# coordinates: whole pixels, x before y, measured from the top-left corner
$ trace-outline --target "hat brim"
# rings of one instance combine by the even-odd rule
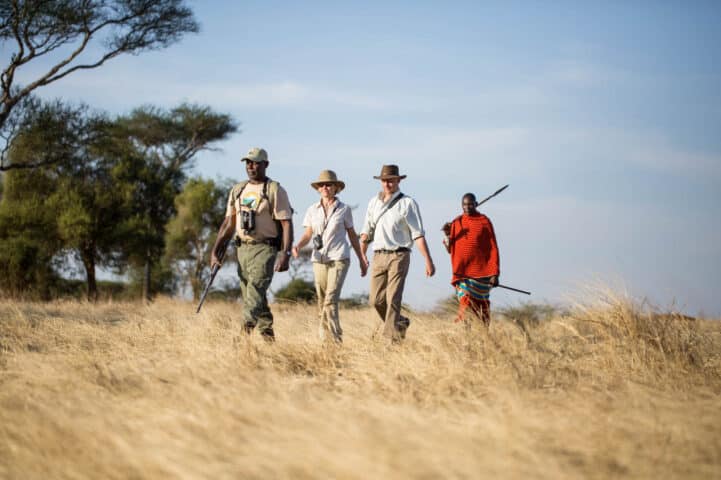
[[[267,160],[255,159],[245,157],[241,159],[241,162],[245,162],[249,161],[254,163],[258,163],[267,162]]]
[[[336,193],[338,193],[344,189],[345,187],[345,183],[341,181],[317,181],[319,182],[315,182],[311,183],[311,187],[315,190],[317,190],[320,186],[322,184],[330,183],[336,185],[337,189]]]
[[[381,180],[392,179],[404,179],[408,176],[406,175],[383,175],[379,176],[375,176],[372,178]]]

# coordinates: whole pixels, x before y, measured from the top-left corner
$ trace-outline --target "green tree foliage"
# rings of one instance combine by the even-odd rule
[[[13,111],[38,88],[52,83],[78,71],[97,68],[109,60],[123,54],[138,54],[145,51],[164,48],[178,41],[184,34],[198,31],[198,26],[191,11],[182,0],[8,0],[0,2],[0,44],[2,51],[9,54],[0,74],[0,131],[7,133],[5,126]],[[47,163],[47,159],[21,163],[8,162],[3,152],[0,161],[0,171],[16,168],[33,168]],[[17,73],[25,70],[32,76],[24,86],[16,83]],[[44,61],[51,66],[35,70],[34,75],[32,66]]]
[[[208,107],[184,104],[169,111],[148,107],[137,109],[127,117],[119,119],[118,123],[134,154],[128,155],[121,169],[121,178],[125,183],[134,185],[131,195],[133,208],[130,219],[126,223],[126,229],[132,233],[126,244],[129,263],[142,270],[143,296],[149,300],[156,289],[153,282],[152,271],[163,257],[165,226],[176,212],[174,201],[186,180],[188,170],[193,166],[195,157],[202,150],[210,149],[214,143],[225,139],[237,130],[237,125],[228,115],[215,113]]]
[[[3,197],[0,203],[0,278],[0,288],[4,293],[12,296],[49,298],[53,286],[58,279],[53,266],[53,261],[62,244],[57,233],[56,212],[46,192],[53,192],[54,180],[47,173],[40,170],[16,170],[3,176]]]
[[[173,266],[178,273],[182,283],[191,287],[194,300],[198,300],[209,275],[208,260],[217,235],[217,228],[222,223],[225,213],[227,193],[231,185],[228,181],[219,186],[212,180],[204,180],[200,178],[193,178],[188,181],[182,191],[175,199],[176,215],[167,223],[165,242],[165,263]]]
[[[56,157],[47,167],[23,174],[8,171],[7,176],[10,186],[22,181],[23,189],[18,189],[2,203],[0,210],[20,222],[35,223],[37,216],[44,218],[36,209],[28,209],[24,203],[34,206],[40,201],[44,211],[53,212],[44,222],[42,231],[29,228],[23,235],[25,242],[41,239],[44,245],[54,245],[56,252],[47,252],[47,256],[65,258],[69,253],[81,260],[86,272],[88,298],[93,300],[98,296],[95,275],[96,265],[110,265],[121,245],[116,229],[124,214],[124,201],[121,189],[116,187],[112,172],[119,158],[108,146],[112,144],[112,123],[103,115],[90,113],[87,107],[69,107],[57,101],[38,106],[28,118],[13,146],[11,157],[15,165],[34,161],[38,154]],[[26,270],[47,269],[49,263],[45,257],[38,255],[34,266],[26,266]],[[17,244],[16,235],[10,235],[2,241]]]
[[[132,279],[137,279],[146,298],[150,292],[172,292],[175,282],[171,269],[159,261],[163,253],[165,226],[175,212],[174,200],[186,178],[186,172],[198,152],[238,129],[228,116],[216,114],[206,108],[183,105],[169,112],[146,108],[130,116],[111,121],[102,115],[90,113],[86,107],[71,108],[57,103],[38,106],[17,137],[10,152],[13,163],[20,165],[35,161],[38,152],[57,157],[44,168],[10,170],[5,174],[3,199],[0,205],[0,250],[4,251],[3,264],[9,273],[5,289],[10,292],[22,292],[32,285],[46,292],[51,290],[41,286],[40,281],[51,282],[53,269],[70,254],[82,262],[86,274],[89,300],[97,297],[95,270],[97,266],[113,267],[120,273],[130,263]],[[136,266],[147,267],[140,274]]]

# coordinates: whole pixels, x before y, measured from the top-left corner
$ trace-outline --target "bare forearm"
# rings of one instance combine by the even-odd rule
[[[365,256],[366,256],[368,248],[370,242],[367,241],[367,235],[363,232],[360,236],[360,245],[361,253]]]
[[[426,261],[432,263],[432,259],[428,247],[425,237],[420,237],[415,240],[415,244],[418,249]]]
[[[363,253],[361,249],[360,243],[358,239],[358,235],[355,232],[352,228],[348,230],[349,241],[358,258],[363,258]]]
[[[414,241],[417,247],[425,259],[426,267],[426,276],[433,276],[435,272],[435,267],[430,254],[425,237],[419,237]]]
[[[286,252],[290,251],[292,247],[293,237],[293,225],[291,220],[281,220],[282,236],[281,251]]]
[[[211,266],[219,262],[219,258],[222,258],[224,252],[220,252],[221,245],[223,245],[231,238],[235,231],[235,216],[227,216],[224,220],[219,229],[217,237],[211,252]]]
[[[306,228],[303,234],[298,241],[296,245],[296,248],[300,249],[304,247],[304,246],[308,244],[312,237],[312,229],[310,228]]]

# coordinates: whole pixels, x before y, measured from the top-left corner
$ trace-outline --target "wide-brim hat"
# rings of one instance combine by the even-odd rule
[[[250,161],[255,163],[268,162],[268,155],[266,151],[262,148],[256,147],[252,147],[245,156],[241,158],[241,161]]]
[[[383,180],[394,178],[402,179],[406,178],[406,175],[399,175],[399,167],[396,165],[383,165],[379,176],[375,176],[372,178]]]
[[[317,180],[311,183],[312,188],[317,190],[321,184],[327,183],[331,183],[335,184],[337,189],[336,193],[342,191],[345,187],[345,183],[337,178],[337,176],[335,172],[331,170],[325,170],[321,171]]]

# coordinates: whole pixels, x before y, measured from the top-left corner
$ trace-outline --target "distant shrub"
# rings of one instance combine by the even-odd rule
[[[138,298],[137,293],[132,290],[127,283],[116,281],[104,281],[97,281],[98,296],[98,300],[134,300]],[[51,290],[52,298],[65,298],[84,299],[87,295],[87,283],[85,280],[73,279],[61,279],[56,281]]]
[[[296,278],[286,284],[274,293],[275,299],[279,301],[296,302],[300,302],[309,303],[315,301],[316,297],[316,293],[314,285],[310,282],[301,278]]]
[[[339,306],[346,308],[363,308],[369,306],[369,297],[368,293],[362,293],[360,294],[355,294],[347,298],[341,298],[339,302]]]
[[[517,306],[505,307],[499,308],[497,311],[506,318],[517,323],[529,326],[535,326],[559,313],[559,309],[553,305],[528,302]]]

